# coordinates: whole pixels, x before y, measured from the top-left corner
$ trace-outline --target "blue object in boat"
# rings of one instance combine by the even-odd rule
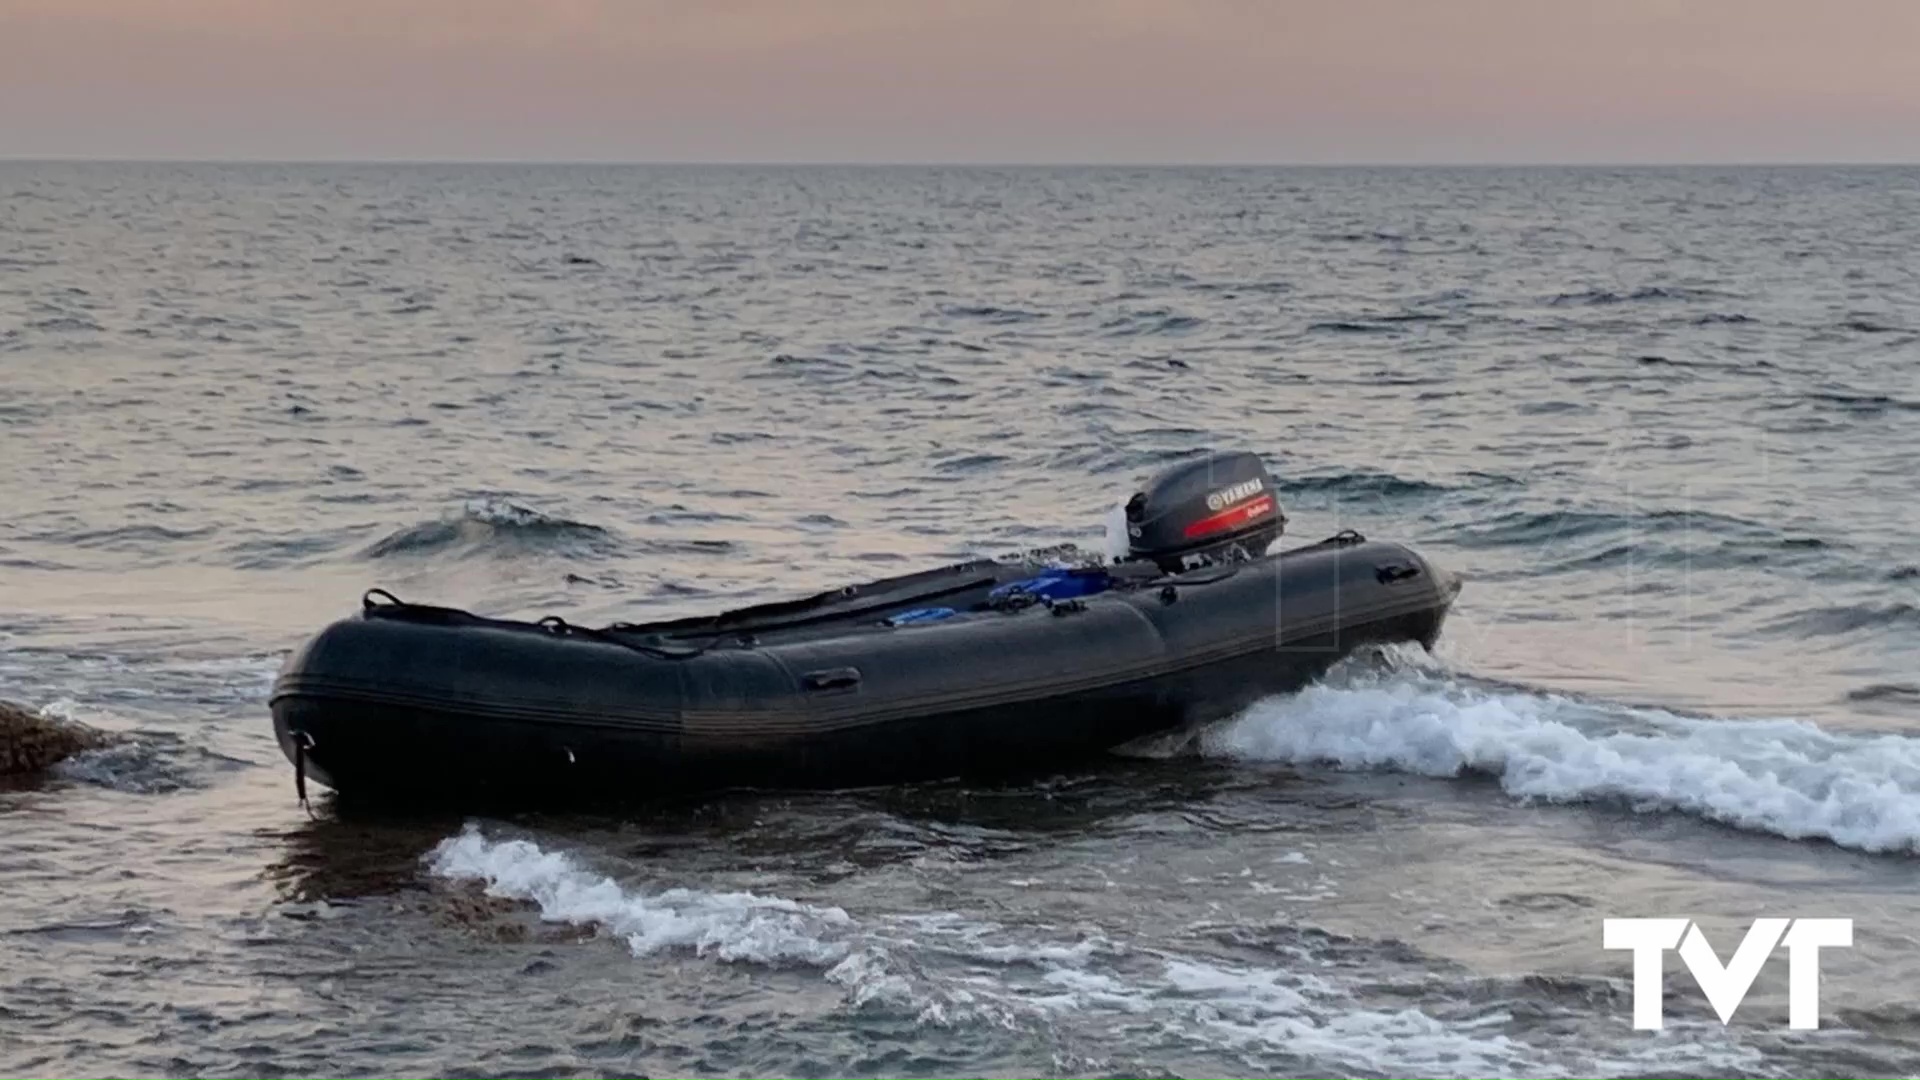
[[[997,601],[1017,592],[1048,600],[1062,600],[1094,595],[1111,588],[1111,578],[1104,569],[1064,567],[1048,570],[1034,577],[1000,586],[989,593],[989,601]]]
[[[883,625],[894,627],[939,621],[950,617],[958,613],[951,607],[930,607],[899,612],[883,621]]]

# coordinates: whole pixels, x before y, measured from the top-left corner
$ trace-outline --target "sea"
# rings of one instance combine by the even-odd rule
[[[921,168],[183,164],[0,162],[0,697],[126,737],[0,790],[0,1074],[11,1076],[1908,1076],[1920,1074],[1920,178],[1915,168]],[[701,613],[1048,543],[1100,547],[1105,513],[1157,467],[1225,448],[1258,451],[1277,474],[1293,545],[1348,530],[1412,543],[1467,582],[1438,645],[1358,653],[1302,692],[1045,775],[818,793],[740,792],[607,814],[377,815],[299,801],[267,716],[269,684],[288,651],[374,588],[490,614],[605,622]],[[1759,917],[1853,919],[1852,945],[1819,953],[1817,1030],[1790,1028],[1784,947],[1725,1023],[1674,953],[1666,956],[1661,1030],[1635,1029],[1632,956],[1602,947],[1605,918],[1689,918],[1723,961]]]

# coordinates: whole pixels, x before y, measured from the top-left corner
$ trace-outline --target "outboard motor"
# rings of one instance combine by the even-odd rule
[[[1275,482],[1257,454],[1236,451],[1217,453],[1177,464],[1152,477],[1124,506],[1128,557],[1152,561],[1163,571],[1169,573],[1211,564],[1257,558],[1282,534],[1286,518],[1279,504]]]

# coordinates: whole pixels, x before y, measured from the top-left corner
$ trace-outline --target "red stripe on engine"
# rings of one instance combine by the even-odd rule
[[[1185,538],[1192,539],[1228,530],[1272,513],[1274,509],[1274,500],[1272,494],[1263,494],[1257,498],[1229,508],[1213,515],[1190,524],[1184,531]]]

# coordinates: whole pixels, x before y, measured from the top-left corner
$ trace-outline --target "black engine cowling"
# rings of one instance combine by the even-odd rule
[[[1279,503],[1275,482],[1258,456],[1247,452],[1222,452],[1183,462],[1156,474],[1124,505],[1129,557],[1154,561],[1163,571],[1174,572],[1206,564],[1262,556],[1283,531],[1286,518]]]

